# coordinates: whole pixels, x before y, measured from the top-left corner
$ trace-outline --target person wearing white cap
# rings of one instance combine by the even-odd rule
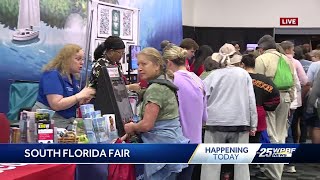
[[[210,73],[204,80],[208,100],[207,103],[208,119],[206,124],[206,128],[204,140],[205,143],[249,143],[249,134],[254,135],[257,127],[257,116],[255,95],[250,75],[243,69],[236,66],[240,66],[242,56],[237,54],[234,46],[230,44],[226,44],[220,48],[219,55],[214,54],[213,60],[217,61],[220,65],[220,69],[217,69]],[[220,179],[221,164],[206,164],[202,165],[201,176],[202,180]],[[236,164],[234,167],[234,176],[236,180],[246,180],[250,179],[249,166],[246,164]]]

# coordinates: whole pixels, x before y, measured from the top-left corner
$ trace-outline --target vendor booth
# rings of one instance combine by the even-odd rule
[[[137,96],[127,91],[123,77],[124,75],[129,79],[137,80],[137,68],[135,56],[137,52],[139,23],[139,10],[93,0],[88,2],[88,25],[86,37],[87,41],[85,51],[85,79],[81,79],[81,87],[87,86],[92,62],[93,52],[100,43],[104,42],[107,37],[112,36],[118,36],[126,43],[125,55],[121,61],[121,65],[114,67],[104,67],[100,73],[96,95],[93,102],[90,104],[81,105],[78,109],[77,117],[72,120],[73,124],[67,128],[57,128],[55,125],[55,112],[48,108],[44,108],[33,111],[30,109],[33,105],[37,96],[38,83],[29,83],[27,88],[25,83],[20,82],[12,83],[10,91],[10,111],[8,114],[11,119],[18,119],[18,123],[11,126],[9,143],[62,143],[66,144],[81,143],[123,143],[121,137],[125,135],[124,126],[125,123],[134,121],[136,118],[136,107]],[[99,164],[91,165],[27,165],[14,167],[14,165],[8,165],[10,170],[7,170],[0,173],[0,179],[5,179],[9,177],[12,179],[78,179],[114,179],[115,173],[120,173],[114,169],[121,165],[111,165]],[[127,165],[122,165],[127,167],[131,177],[126,179],[135,179],[141,177],[143,170],[143,165],[139,166]],[[139,138],[135,137],[126,143],[139,142]],[[55,172],[49,176],[50,172]]]

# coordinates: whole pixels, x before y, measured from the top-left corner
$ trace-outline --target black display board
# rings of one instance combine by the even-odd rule
[[[133,114],[131,106],[128,98],[128,94],[122,74],[117,66],[109,66],[107,67],[102,67],[99,75],[95,101],[94,105],[96,110],[101,110],[102,115],[107,114],[115,114],[116,120],[116,125],[118,132],[118,134],[121,138],[125,133],[124,128],[124,124],[128,122],[132,121],[134,115]]]

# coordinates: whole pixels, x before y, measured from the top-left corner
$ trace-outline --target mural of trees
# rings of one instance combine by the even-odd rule
[[[76,13],[85,18],[87,17],[86,12],[87,14],[87,4],[86,0],[41,0],[40,3],[40,10],[41,10],[40,14],[41,20],[51,27],[63,28],[66,20],[68,16],[72,13]]]
[[[0,3],[0,23],[5,25],[4,26],[4,27],[8,27],[12,29],[13,28],[17,26],[18,17],[19,7],[19,0],[1,0]]]
[[[76,13],[85,18],[87,17],[86,13],[87,13],[87,0],[40,0],[40,17],[42,21],[51,27],[56,27],[60,29],[64,27],[65,21],[71,13]],[[17,26],[19,7],[19,0],[0,0],[0,23],[5,25],[3,26],[12,29],[16,28]]]

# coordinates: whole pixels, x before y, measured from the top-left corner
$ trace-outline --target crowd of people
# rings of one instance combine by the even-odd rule
[[[272,36],[264,35],[258,42],[257,50],[241,54],[240,45],[234,42],[224,44],[218,52],[214,52],[208,45],[199,46],[194,40],[189,38],[183,39],[179,46],[166,40],[161,43],[161,51],[150,47],[145,48],[137,54],[139,78],[149,83],[143,86],[139,83],[127,84],[127,89],[138,93],[140,97],[139,114],[140,119],[137,124],[133,122],[123,125],[127,134],[140,134],[144,143],[278,143],[306,143],[309,136],[313,143],[320,143],[320,122],[318,116],[318,112],[320,92],[320,76],[318,72],[320,68],[320,50],[311,51],[302,46],[295,46],[291,41],[284,41],[277,44]],[[61,121],[57,121],[60,128],[72,123],[72,118],[76,117],[76,105],[90,102],[94,96],[97,85],[97,79],[102,66],[113,65],[121,67],[120,60],[124,54],[125,45],[120,38],[111,36],[95,50],[93,68],[88,86],[80,91],[76,78],[83,66],[83,51],[78,45],[66,45],[56,57],[45,68],[40,84],[39,94],[35,108],[47,108],[55,110]],[[181,179],[186,180],[191,179],[197,168],[195,165],[173,164],[146,164],[144,173],[145,179]],[[296,168],[291,164],[285,167],[281,164],[268,164],[260,167],[238,164],[234,166],[234,179],[246,180],[250,178],[250,168],[260,168],[259,173],[253,176],[262,179],[281,179],[283,170],[294,173]],[[201,180],[220,179],[221,165],[205,165],[201,167]]]

